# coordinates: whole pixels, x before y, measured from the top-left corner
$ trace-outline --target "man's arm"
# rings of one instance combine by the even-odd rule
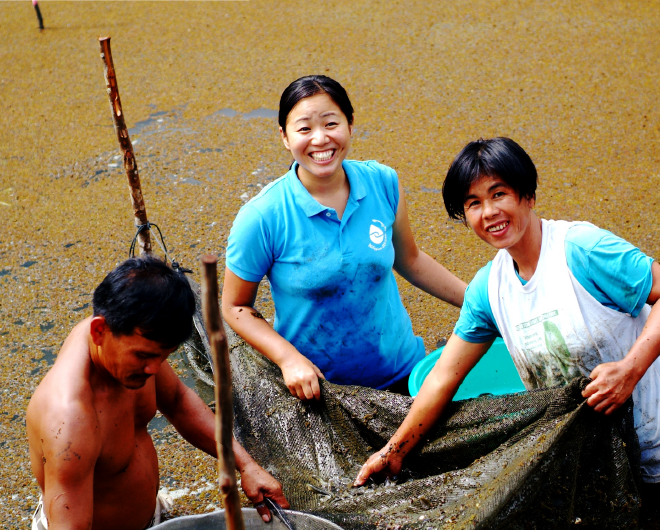
[[[215,435],[215,417],[212,411],[194,391],[184,385],[167,362],[164,362],[156,376],[156,391],[157,407],[184,438],[194,446],[217,458]],[[246,495],[256,506],[265,521],[270,520],[270,511],[263,505],[263,497],[267,496],[278,502],[283,508],[288,508],[289,504],[283,494],[281,484],[262,468],[254,460],[234,438],[233,447],[236,466],[241,475],[241,485]]]
[[[385,446],[369,458],[360,471],[355,481],[354,486],[362,486],[372,474],[381,474],[395,476],[400,472],[404,458],[438,420],[452,399],[465,377],[487,351],[493,341],[476,344],[467,342],[452,334],[439,359],[425,380],[408,414],[399,428]]]
[[[590,375],[592,382],[583,390],[583,397],[587,398],[587,404],[597,411],[610,414],[620,407],[631,396],[633,389],[651,365],[660,355],[660,303],[656,303],[660,297],[660,266],[657,262],[653,262],[651,270],[653,278],[651,290],[646,303],[653,306],[642,332],[624,359],[618,362],[606,363],[597,366]]]
[[[68,406],[60,415],[50,410],[28,410],[28,420],[29,428],[35,428],[38,440],[31,439],[31,443],[41,443],[43,453],[44,487],[43,504],[48,517],[49,530],[67,529],[74,530],[91,529],[93,519],[93,491],[94,471],[101,447],[101,442],[97,419],[94,409],[79,403]]]

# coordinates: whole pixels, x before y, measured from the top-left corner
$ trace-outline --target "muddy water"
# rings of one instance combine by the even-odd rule
[[[30,396],[73,324],[90,313],[90,293],[106,272],[125,257],[134,230],[107,99],[96,37],[110,33],[123,105],[134,143],[150,220],[159,224],[175,257],[198,274],[198,257],[208,251],[223,255],[231,221],[242,204],[287,169],[290,159],[280,144],[274,111],[284,86],[300,75],[321,72],[337,78],[346,86],[357,110],[352,158],[376,159],[397,169],[405,187],[412,224],[419,246],[467,281],[494,253],[460,225],[447,220],[439,191],[450,160],[469,139],[499,135],[511,136],[528,150],[540,170],[538,210],[546,218],[585,219],[625,237],[651,255],[660,256],[660,231],[657,214],[660,188],[658,31],[660,15],[653,3],[599,3],[587,1],[574,5],[481,1],[451,2],[391,1],[383,5],[359,0],[349,3],[263,2],[41,2],[46,31],[40,33],[30,2],[0,2],[0,354],[0,527],[23,527],[38,494],[28,466],[24,413]],[[214,475],[213,461],[190,447],[166,427],[156,430],[162,475],[167,486],[182,493],[177,514],[203,511],[218,502],[213,492],[204,489]],[[401,292],[416,329],[430,349],[449,335],[458,312],[401,282]],[[268,294],[262,291],[257,302],[265,316],[273,316]],[[183,362],[172,361],[183,375]]]

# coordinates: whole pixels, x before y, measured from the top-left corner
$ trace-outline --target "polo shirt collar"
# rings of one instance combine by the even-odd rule
[[[297,203],[308,217],[311,217],[329,209],[314,199],[299,179],[296,172],[299,164],[294,161],[292,166],[286,176],[294,195]],[[346,164],[341,164],[347,176],[349,182],[350,188],[349,202],[353,200],[357,201],[366,196],[366,189],[364,185],[357,174],[355,174],[348,168]]]

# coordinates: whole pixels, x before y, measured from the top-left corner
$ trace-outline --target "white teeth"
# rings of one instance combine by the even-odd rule
[[[326,161],[332,158],[334,151],[332,150],[327,150],[329,151],[321,152],[315,152],[310,155],[315,161],[320,161],[318,162]]]
[[[499,225],[492,227],[488,229],[489,232],[498,231],[503,229],[507,226],[508,222],[504,222]]]

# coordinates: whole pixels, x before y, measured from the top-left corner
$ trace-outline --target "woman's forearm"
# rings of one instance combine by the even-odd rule
[[[293,356],[300,355],[292,344],[282,337],[278,332],[274,330],[259,312],[251,306],[226,306],[223,300],[223,317],[233,330],[254,348],[279,366],[285,363]]]
[[[407,263],[403,264],[395,263],[395,270],[408,281],[412,284],[428,293],[457,307],[462,307],[465,291],[468,285],[423,251],[419,251],[414,259]]]

